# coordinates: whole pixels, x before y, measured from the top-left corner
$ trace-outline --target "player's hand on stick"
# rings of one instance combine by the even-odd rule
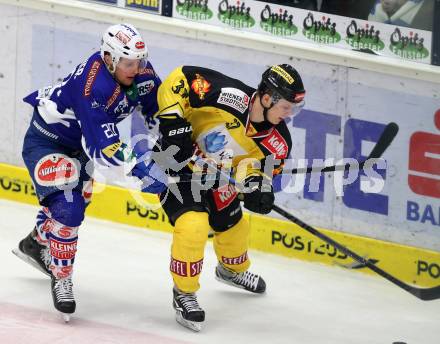
[[[142,181],[142,192],[157,194],[162,192],[166,190],[167,186],[167,177],[165,173],[152,161],[148,162],[141,162],[135,165],[135,166],[131,172],[131,175],[136,177]]]
[[[241,197],[239,197],[243,199],[245,208],[251,211],[262,214],[268,214],[272,210],[274,203],[274,195],[272,186],[271,181],[266,178],[262,176],[251,176],[246,179],[244,183],[245,189]]]

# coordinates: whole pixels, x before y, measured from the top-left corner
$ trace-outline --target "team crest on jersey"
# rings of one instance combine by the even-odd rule
[[[124,95],[123,99],[119,102],[114,111],[116,113],[124,113],[125,111],[128,107],[129,106],[128,101],[126,95]],[[126,117],[125,115],[124,117]]]
[[[249,106],[249,96],[244,92],[236,88],[231,88],[222,88],[218,100],[217,98],[217,103],[225,105],[234,109],[238,111],[243,114]]]
[[[96,99],[93,99],[91,104],[91,108],[93,109],[98,108],[102,106]]]
[[[197,143],[200,148],[204,154],[208,157],[213,159],[218,162],[227,159],[234,157],[232,156],[246,155],[247,151],[238,143],[227,129],[226,129],[224,123],[212,128],[208,131],[197,138]]]
[[[191,86],[192,90],[197,94],[200,100],[204,100],[205,98],[206,93],[208,93],[211,89],[211,83],[206,80],[203,76],[197,73],[196,72],[196,77],[197,78],[192,81]]]
[[[263,146],[269,151],[274,154],[275,154],[276,159],[283,159],[287,158],[288,152],[288,146],[285,140],[277,130],[275,129],[272,133],[263,140],[261,141],[261,145]]]
[[[154,89],[155,85],[154,80],[147,80],[147,81],[137,84],[137,87],[139,96],[142,96],[148,94]]]
[[[78,179],[78,170],[75,161],[71,158],[65,155],[59,153],[48,155],[39,160],[34,170],[34,176],[35,180],[39,185],[46,186],[59,186],[74,182]]]

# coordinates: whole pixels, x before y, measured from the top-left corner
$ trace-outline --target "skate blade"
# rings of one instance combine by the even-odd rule
[[[351,263],[346,264],[342,264],[338,262],[336,262],[335,260],[334,265],[347,269],[355,269],[353,270],[359,269],[366,268],[366,264],[365,264],[355,261]],[[368,262],[372,264],[374,264],[378,263],[378,260],[376,259],[370,258],[372,259],[368,259]],[[366,256],[362,257],[366,260],[367,260],[368,256]]]
[[[62,318],[66,324],[70,322],[70,314],[66,313],[64,313],[60,312],[60,313],[62,317]]]
[[[220,282],[227,285],[237,288],[241,289],[246,290],[244,286],[239,285],[235,284],[232,282],[221,278],[216,275],[215,274],[215,279]]]
[[[44,273],[45,275],[50,277],[51,275],[38,264],[35,260],[21,252],[18,248],[12,250],[12,253],[22,260],[35,268],[40,271]]]
[[[202,328],[202,322],[196,322],[184,319],[182,316],[181,312],[177,311],[176,312],[176,321],[181,325],[195,332],[200,332]]]

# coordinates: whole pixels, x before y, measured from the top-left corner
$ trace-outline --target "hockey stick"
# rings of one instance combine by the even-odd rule
[[[356,261],[348,264],[343,264],[337,261],[333,261],[333,264],[346,269],[353,269],[353,270],[365,268],[365,265]],[[377,264],[379,261],[380,260],[374,259],[367,259],[373,264]],[[366,256],[362,257],[365,259],[368,257]]]
[[[394,139],[398,132],[399,128],[397,124],[391,121],[385,128],[383,132],[378,141],[369,155],[364,161],[360,162],[357,169],[361,170],[369,159],[377,159],[381,157],[384,152],[389,146]],[[292,170],[286,169],[285,172],[295,174],[307,174],[315,172],[321,172],[346,171],[354,168],[348,164],[343,165],[339,165],[322,167],[313,167],[290,169]]]

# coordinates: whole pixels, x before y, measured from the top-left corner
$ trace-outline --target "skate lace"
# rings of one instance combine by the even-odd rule
[[[256,290],[258,284],[259,276],[250,272],[246,271],[245,272],[239,273],[238,272],[236,276],[232,278],[232,281],[243,286],[245,286],[254,290]]]
[[[48,269],[51,263],[51,256],[49,252],[49,248],[45,248],[40,251],[40,256],[43,262]]]
[[[54,288],[56,297],[59,303],[60,302],[70,302],[74,301],[73,288],[72,290],[73,286],[71,279],[72,278],[66,278],[62,279],[58,279],[55,283],[55,284]]]
[[[177,297],[178,301],[182,304],[183,308],[188,312],[194,311],[198,311],[202,310],[198,303],[197,299],[195,294],[179,294]]]

